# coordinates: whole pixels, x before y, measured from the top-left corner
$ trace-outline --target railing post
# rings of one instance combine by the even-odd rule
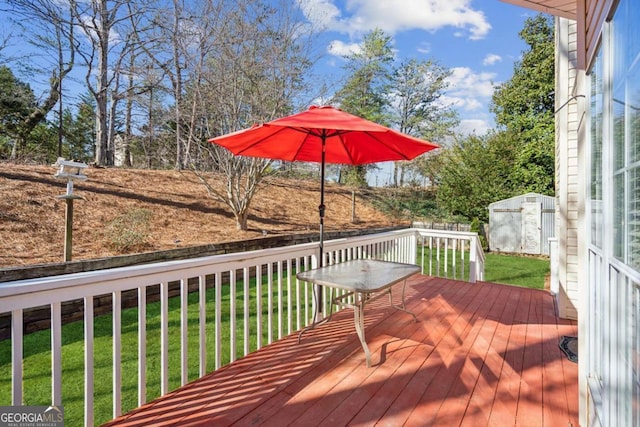
[[[473,237],[469,239],[470,246],[469,261],[469,282],[476,283],[478,277],[479,269],[477,255],[477,251],[478,239]]]
[[[410,250],[409,254],[409,258],[408,262],[411,263],[417,264],[417,251],[418,237],[419,233],[416,229],[409,237],[409,246]]]
[[[549,243],[550,269],[550,290],[553,295],[559,295],[559,284],[558,269],[559,265],[558,252],[558,238],[553,237],[548,239]]]

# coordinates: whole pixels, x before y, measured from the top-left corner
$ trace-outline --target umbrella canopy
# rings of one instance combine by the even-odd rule
[[[300,113],[278,119],[243,130],[208,140],[225,147],[236,155],[259,157],[289,161],[300,161],[357,165],[396,160],[410,160],[438,146],[342,111],[334,107],[324,106],[311,108]]]
[[[217,144],[226,148],[236,155],[291,161],[317,162],[321,164],[321,183],[319,213],[320,222],[319,247],[319,267],[323,265],[323,221],[325,209],[324,198],[325,164],[330,163],[358,165],[387,161],[410,160],[430,150],[438,148],[437,145],[393,130],[378,124],[329,106],[318,107],[312,106],[308,110],[232,133],[209,139],[209,142]],[[321,293],[318,287],[314,294],[318,300],[317,309],[320,312],[322,304]],[[317,313],[314,312],[314,324]]]

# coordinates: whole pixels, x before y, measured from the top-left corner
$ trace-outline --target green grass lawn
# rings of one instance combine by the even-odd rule
[[[64,326],[62,334],[63,396],[66,424],[70,426],[83,425],[84,357],[83,322],[76,322]],[[42,331],[24,336],[24,405],[50,405],[51,386],[51,373],[50,331]],[[98,425],[112,418],[112,321],[110,315],[96,317],[94,326],[95,424]],[[545,275],[549,272],[549,261],[544,259],[496,254],[486,254],[485,281],[537,288],[543,288]],[[122,411],[126,412],[137,407],[137,308],[122,310]],[[147,398],[152,399],[160,395],[160,303],[148,303],[147,308]],[[180,298],[171,298],[169,306],[169,389],[180,386]],[[198,375],[198,293],[189,295],[188,317],[189,331],[189,379],[193,381]],[[11,405],[11,340],[0,341],[0,405]],[[208,371],[215,367],[213,341],[215,323],[214,314],[214,290],[210,288],[207,292],[207,323]],[[221,357],[224,365],[230,359],[228,342],[230,333],[229,304],[229,284],[223,288],[222,321],[223,346]],[[240,281],[236,284],[238,357],[242,356],[244,331],[241,311],[243,306],[244,284]],[[250,283],[251,317],[251,350],[256,348],[255,330],[256,326],[255,293],[255,279]],[[263,278],[263,337],[266,344],[267,285]],[[465,254],[465,279],[468,277],[468,254]],[[449,273],[453,267],[452,254],[448,253]],[[444,271],[444,255],[441,259],[441,275]],[[286,280],[283,286],[283,297],[286,301]],[[274,316],[277,315],[276,299],[274,295]],[[459,258],[455,263],[459,269],[462,262]],[[274,279],[274,294],[278,288]]]
[[[485,274],[484,281],[540,289],[544,288],[545,277],[550,271],[549,259],[538,257],[503,254],[485,253]],[[429,274],[429,260],[431,256],[431,266],[434,276],[439,271],[439,276],[461,280],[469,280],[469,252],[464,252],[464,260],[460,251],[455,252],[456,263],[454,269],[454,253],[451,249],[447,251],[447,275],[445,276],[445,251],[441,249],[440,254],[439,270],[437,268],[436,251],[425,247],[423,256],[423,249],[418,247],[418,264],[424,261],[425,274]]]
[[[550,263],[549,259],[526,256],[509,255],[489,253],[485,255],[485,281],[526,287],[540,289],[544,288],[545,277],[550,271]]]

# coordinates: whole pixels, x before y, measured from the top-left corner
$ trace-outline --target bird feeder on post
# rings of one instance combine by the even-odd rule
[[[73,194],[73,184],[75,180],[83,181],[88,178],[81,173],[88,165],[84,163],[64,160],[64,158],[59,158],[53,166],[58,167],[58,171],[54,176],[59,179],[67,179],[67,193],[57,197],[66,201],[65,220],[65,233],[64,256],[64,261],[71,261],[72,257],[73,210],[73,200],[82,198]]]

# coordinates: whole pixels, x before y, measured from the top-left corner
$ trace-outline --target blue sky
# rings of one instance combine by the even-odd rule
[[[433,59],[453,72],[444,101],[455,106],[462,120],[459,131],[466,134],[472,132],[482,134],[494,125],[489,106],[494,85],[509,79],[512,75],[514,63],[527,47],[518,35],[527,17],[536,15],[533,11],[495,0],[386,0],[382,1],[360,0],[296,0],[308,20],[325,29],[320,38],[326,53],[318,64],[325,72],[339,77],[344,61],[342,56],[359,47],[363,35],[375,28],[380,28],[388,35],[392,36],[397,58]]]
[[[444,102],[455,106],[462,120],[459,131],[464,134],[473,133],[482,134],[494,125],[489,106],[494,85],[509,79],[512,75],[514,62],[519,58],[526,46],[518,35],[527,17],[533,16],[535,12],[495,0],[294,0],[307,20],[322,30],[319,36],[317,50],[322,54],[317,71],[325,75],[337,88],[343,75],[344,55],[358,48],[364,34],[379,27],[392,37],[397,58],[435,59],[440,65],[449,68],[452,72]],[[0,12],[0,36],[7,36],[10,32],[6,14]],[[38,87],[38,78],[48,79],[48,75],[31,76],[32,87]],[[15,38],[11,47],[20,51],[26,46]],[[77,80],[83,81],[83,74]]]

